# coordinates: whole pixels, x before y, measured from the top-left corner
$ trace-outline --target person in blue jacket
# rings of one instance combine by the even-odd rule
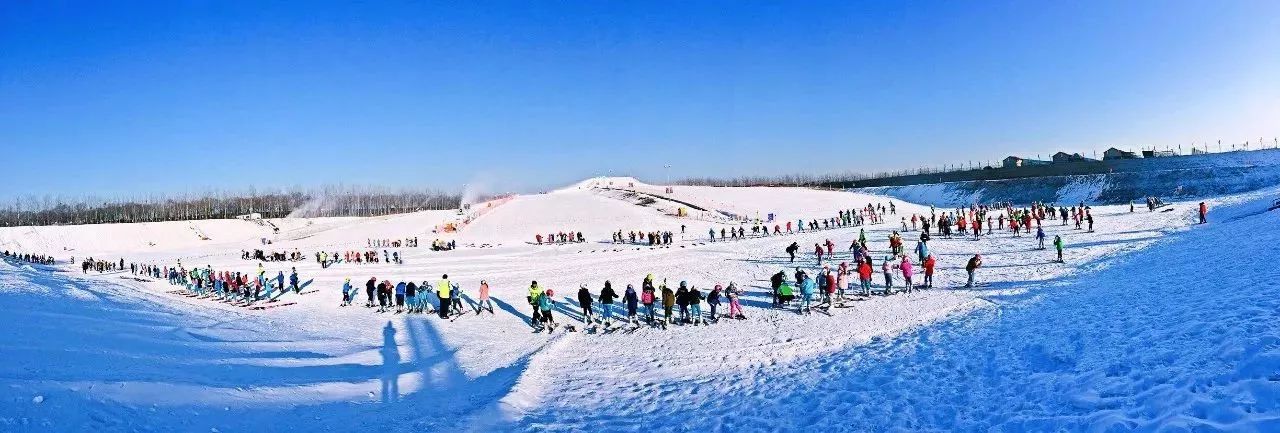
[[[813,299],[816,294],[816,285],[813,279],[806,274],[804,274],[799,284],[801,295],[798,312],[806,314],[811,314],[811,307]]]

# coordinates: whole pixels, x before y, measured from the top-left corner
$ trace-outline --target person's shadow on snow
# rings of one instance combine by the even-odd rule
[[[384,343],[381,352],[383,360],[383,371],[381,377],[381,394],[383,403],[389,403],[397,401],[399,396],[398,381],[398,370],[401,359],[398,351],[398,347],[395,338],[396,331],[389,320],[383,330]]]

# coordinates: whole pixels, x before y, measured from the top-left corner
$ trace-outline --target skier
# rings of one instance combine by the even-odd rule
[[[928,255],[928,251],[927,242],[922,240],[917,242],[915,249],[920,262],[923,262]]]
[[[893,280],[893,270],[897,269],[897,265],[893,263],[893,256],[886,256],[882,265],[882,270],[885,282],[885,286],[884,295],[886,296],[892,294]]]
[[[1055,235],[1055,239],[1053,240],[1053,244],[1055,247],[1057,255],[1057,261],[1060,263],[1064,263],[1063,254],[1064,244],[1062,239],[1059,235]]]
[[[479,315],[483,310],[487,309],[492,315],[496,315],[489,293],[489,286],[486,280],[482,280],[480,283],[478,295],[478,300],[476,304],[476,314]]]
[[[795,253],[797,252],[799,248],[798,243],[794,242],[784,250],[790,255],[790,262],[794,262],[795,257]]]
[[[1207,206],[1205,202],[1200,202],[1198,206],[1199,224],[1203,224],[1207,223]]]
[[[350,281],[350,277],[347,277],[344,282],[342,289],[343,298],[340,306],[344,306],[350,305],[351,297],[351,291],[352,289]]]
[[[675,293],[675,301],[680,310],[680,323],[689,323],[690,316],[689,313],[689,306],[690,302],[689,295],[689,290],[685,281],[681,281],[677,290]]]
[[[552,310],[554,303],[553,297],[555,292],[549,289],[540,293],[536,300],[536,305],[544,327],[549,333],[554,331],[556,324],[552,315]],[[535,281],[534,286],[537,286]]]
[[[976,270],[982,266],[981,254],[976,254],[967,262],[966,269],[968,276],[968,281],[964,288],[972,288],[974,285],[974,279]]]
[[[913,265],[906,255],[902,256],[899,268],[902,272],[904,280],[904,285],[907,293],[911,293],[914,287],[913,280],[913,272],[914,270]]]
[[[416,283],[410,280],[406,286],[406,302],[408,306],[408,313],[421,312],[420,305],[420,301],[418,291],[418,287]]]
[[[849,284],[848,279],[849,270],[847,262],[842,262],[837,269],[836,282],[836,300],[843,302],[845,300],[846,286]]]
[[[628,284],[622,299],[626,305],[627,311],[627,322],[633,325],[637,325],[636,318],[639,299],[635,290],[631,284]]]
[[[538,284],[536,280],[533,280],[528,290],[527,301],[532,307],[531,326],[535,328],[539,328],[542,322],[540,312],[541,310],[539,302],[540,298],[543,293],[543,289]]]
[[[291,273],[289,277],[290,285],[295,294],[300,293],[299,280],[297,273],[296,268],[291,268]]]
[[[726,290],[726,295],[729,300],[729,316],[735,319],[745,319],[745,317],[742,313],[740,302],[739,303],[740,292],[735,283],[731,282]]]
[[[923,283],[925,288],[933,288],[933,281],[934,269],[936,264],[936,260],[933,255],[928,255],[924,261],[923,259],[924,275],[924,279]]]
[[[1046,235],[1041,226],[1037,228],[1036,238],[1038,242],[1038,249],[1042,250],[1046,248],[1044,244]]]
[[[824,254],[824,251],[820,244],[815,243],[815,254],[817,258],[817,263],[820,267],[821,266],[823,254]]]
[[[462,289],[457,283],[452,283],[450,293],[451,297],[452,313],[459,315],[466,314],[462,304],[464,296]]]
[[[786,274],[782,271],[780,271],[770,277],[770,281],[773,298],[773,305],[775,308],[781,306],[780,289]]]
[[[405,303],[406,291],[406,283],[402,281],[395,286],[395,294],[396,312],[398,313],[403,312]]]
[[[617,296],[616,292],[612,289],[610,282],[606,280],[599,296],[600,304],[602,312],[602,318],[606,329],[611,327],[611,323],[613,315],[612,307],[614,300]]]
[[[582,319],[584,328],[594,323],[592,305],[593,299],[591,294],[587,288],[586,284],[581,284],[580,289],[577,295],[579,304],[582,310],[583,317]]]
[[[641,298],[641,303],[645,306],[647,315],[647,321],[651,326],[655,324],[655,312],[656,290],[652,284],[652,279],[650,274],[650,278],[646,278],[642,285]]]
[[[871,290],[871,282],[873,271],[873,266],[869,255],[865,260],[859,263],[858,272],[863,296],[870,296]]]
[[[721,298],[723,291],[721,285],[717,284],[706,297],[707,302],[710,309],[710,316],[712,321],[718,322],[719,318],[717,310],[721,302]]]
[[[778,294],[780,306],[785,305],[791,301],[794,297],[794,292],[793,288],[785,278],[782,281],[778,290]]]
[[[811,314],[811,309],[814,298],[816,294],[816,285],[811,277],[807,275],[803,275],[803,278],[798,281],[798,285],[801,293],[800,301],[797,312],[801,314]]]
[[[673,319],[672,314],[676,299],[675,292],[671,290],[664,280],[660,287],[661,293],[661,301],[664,311],[664,319],[661,324],[665,330],[667,324],[672,323]]]
[[[690,289],[687,295],[688,299],[689,307],[693,325],[697,326],[704,323],[703,322],[701,307],[701,302],[705,299],[700,291],[694,286],[690,288]]]
[[[440,306],[438,310],[440,318],[445,319],[449,318],[451,306],[451,293],[452,287],[448,279],[447,274],[443,274],[441,280],[436,284],[437,294],[440,300]]]

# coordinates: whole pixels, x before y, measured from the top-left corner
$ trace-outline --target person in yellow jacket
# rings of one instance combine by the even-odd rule
[[[444,274],[436,286],[437,290],[437,294],[440,300],[440,307],[439,312],[441,318],[448,318],[451,304],[451,286],[447,274]]]
[[[527,300],[530,305],[531,305],[533,313],[531,317],[530,325],[536,328],[541,321],[541,319],[539,304],[538,300],[544,291],[538,284],[536,280],[533,280],[530,285]]]

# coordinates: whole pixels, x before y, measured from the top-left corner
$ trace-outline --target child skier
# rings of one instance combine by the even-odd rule
[[[718,283],[706,297],[707,302],[710,308],[710,317],[713,322],[718,322],[719,318],[717,310],[721,302],[722,288]]]
[[[899,267],[903,275],[905,289],[907,293],[911,293],[914,287],[913,280],[913,272],[914,270],[913,265],[909,260],[907,256],[903,255]]]
[[[742,313],[741,306],[739,301],[740,293],[735,283],[731,282],[726,290],[726,295],[729,300],[729,316],[736,319],[745,319],[745,317]]]
[[[493,315],[495,314],[492,302],[489,293],[489,286],[486,280],[482,280],[479,287],[478,300],[476,304],[476,314],[479,315],[482,311],[486,309]]]
[[[613,316],[612,307],[614,300],[617,296],[616,292],[612,289],[610,282],[606,280],[599,296],[599,299],[602,312],[602,318],[606,329],[611,327],[612,318]]]
[[[592,305],[593,300],[592,296],[587,288],[586,284],[582,284],[578,293],[577,296],[579,304],[582,310],[583,317],[582,319],[584,328],[594,323]]]
[[[692,324],[696,326],[703,323],[701,307],[701,303],[704,299],[702,293],[694,286],[689,289],[688,296],[688,300]]]
[[[923,262],[924,272],[924,288],[933,288],[933,281],[934,269],[936,262],[935,257],[929,254]]]
[[[637,324],[636,320],[637,308],[639,302],[639,298],[635,290],[631,284],[628,284],[624,294],[623,299],[627,309],[627,322],[633,326]]]

